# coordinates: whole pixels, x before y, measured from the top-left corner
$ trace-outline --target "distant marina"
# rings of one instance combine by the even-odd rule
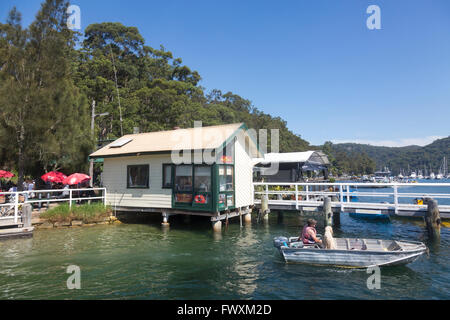
[[[419,182],[440,181],[450,180],[450,174],[448,171],[448,164],[447,159],[448,158],[444,157],[440,167],[436,175],[430,168],[429,172],[426,166],[423,170],[419,169],[416,171],[410,170],[404,171],[406,170],[401,169],[399,175],[393,175],[391,171],[388,167],[384,167],[383,170],[376,171],[373,175],[352,176],[344,177],[340,177],[339,180],[350,181],[367,182],[378,183],[376,182],[385,183],[391,183],[395,182],[400,183],[415,183]]]

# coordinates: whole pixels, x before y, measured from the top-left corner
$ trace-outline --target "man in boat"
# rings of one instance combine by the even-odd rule
[[[306,224],[302,230],[301,239],[304,244],[322,244],[321,240],[317,238],[317,232],[315,228],[317,223],[317,221],[313,219],[308,219]]]

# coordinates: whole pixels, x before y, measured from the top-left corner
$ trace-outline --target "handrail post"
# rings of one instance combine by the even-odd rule
[[[345,210],[344,209],[343,192],[343,185],[341,184],[339,184],[339,191],[340,197],[341,211]],[[348,189],[348,186],[347,187]]]
[[[72,189],[69,189],[69,209],[71,209],[72,205]]]
[[[306,195],[306,201],[309,201],[309,185],[305,185]]]
[[[103,189],[103,195],[104,205],[106,208],[106,188]]]
[[[350,186],[348,185],[346,186],[347,198],[347,202],[350,202]]]
[[[295,194],[296,206],[296,210],[298,210],[298,184],[295,184]]]
[[[19,198],[19,192],[16,192],[15,195],[15,207],[14,211],[15,209],[14,219],[14,223],[17,223],[18,221],[18,210],[19,200],[18,202]]]

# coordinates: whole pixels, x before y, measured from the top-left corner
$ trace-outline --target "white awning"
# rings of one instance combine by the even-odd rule
[[[254,159],[253,164],[255,165],[260,164],[265,165],[263,164],[278,163],[307,163],[319,165],[328,165],[329,163],[328,157],[321,151],[307,151],[305,152],[278,153],[269,153],[265,154],[264,158],[258,158]]]

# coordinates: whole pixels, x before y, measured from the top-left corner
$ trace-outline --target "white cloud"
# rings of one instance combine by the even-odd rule
[[[344,139],[340,139],[332,140],[333,144],[344,143],[352,143],[367,144],[375,146],[399,147],[414,145],[423,146],[427,145],[438,139],[446,138],[442,136],[429,136],[422,138],[405,138],[393,140],[375,140],[353,139],[346,140]]]

